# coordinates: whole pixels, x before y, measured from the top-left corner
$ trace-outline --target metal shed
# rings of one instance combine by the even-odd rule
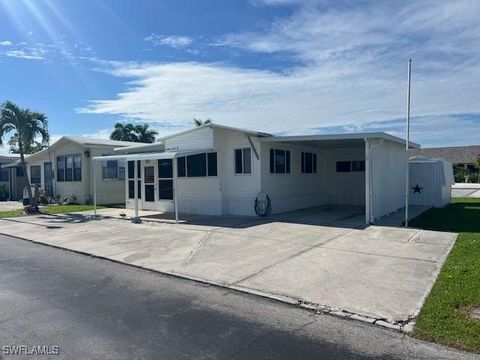
[[[410,201],[412,205],[426,206],[431,207],[442,207],[450,203],[451,199],[451,187],[454,183],[453,171],[452,164],[447,160],[439,158],[433,158],[418,156],[410,158],[409,162],[410,176]]]

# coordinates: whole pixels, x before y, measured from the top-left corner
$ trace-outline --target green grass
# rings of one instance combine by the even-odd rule
[[[18,210],[0,211],[0,219],[3,218],[15,217],[22,216],[23,214],[23,210],[21,209],[16,209]]]
[[[93,210],[93,205],[48,205],[40,208],[40,212],[44,214],[50,214],[48,215],[56,214],[76,212],[89,211]],[[18,210],[0,211],[0,219],[2,218],[17,217],[24,216],[23,209],[16,209]],[[105,208],[105,206],[97,206],[97,209]]]
[[[437,279],[417,319],[416,325],[413,333],[416,337],[441,343],[463,349],[480,352],[480,321],[471,319],[467,315],[469,310],[473,307],[480,307],[480,199],[470,198],[454,198],[453,203],[444,208],[429,210],[412,221],[411,226],[425,229],[456,232],[460,234]]]
[[[93,205],[48,205],[44,207],[42,207],[40,211],[45,214],[50,214],[50,215],[54,214],[69,213],[74,212],[89,211],[93,210]],[[97,204],[97,209],[100,209],[105,207],[103,206],[98,206]]]

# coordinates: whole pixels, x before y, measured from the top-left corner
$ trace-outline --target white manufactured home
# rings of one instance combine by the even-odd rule
[[[26,158],[28,176],[32,186],[37,185],[47,194],[62,199],[67,198],[79,203],[89,203],[93,201],[92,162],[92,157],[114,154],[114,149],[133,145],[137,143],[97,139],[92,139],[81,137],[64,136],[49,147]],[[125,164],[121,161],[105,161],[94,164],[99,174],[95,186],[98,190],[97,204],[110,204],[125,203]]]
[[[272,214],[325,205],[350,205],[364,208],[366,224],[373,223],[376,219],[396,211],[405,206],[405,187],[407,154],[404,140],[384,133],[365,133],[330,135],[280,136],[228,127],[215,124],[210,124],[160,139],[160,143],[134,146],[115,149],[117,155],[94,158],[99,161],[123,159],[127,163],[125,194],[127,208],[156,211],[212,215],[256,215],[254,204],[258,194],[263,192],[268,198]]]

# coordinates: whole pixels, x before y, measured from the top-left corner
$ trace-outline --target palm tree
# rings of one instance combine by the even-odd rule
[[[210,119],[203,120],[194,118],[193,120],[194,126],[199,127],[213,123],[212,122],[212,120]]]
[[[138,142],[149,143],[153,143],[155,142],[155,138],[158,134],[159,133],[155,130],[150,128],[148,124],[143,124],[139,125],[136,125],[134,130],[137,136],[137,140]]]
[[[48,143],[38,141],[34,141],[34,142],[23,149],[25,155],[28,155],[33,154],[42,150],[48,147]],[[15,154],[19,154],[18,139],[17,133],[8,140],[8,144],[10,147],[10,153]]]
[[[20,164],[27,178],[27,190],[29,198],[29,204],[33,207],[33,211],[37,209],[37,205],[33,197],[27,170],[27,166],[25,160],[25,154],[37,144],[38,137],[42,144],[48,143],[49,138],[47,117],[42,113],[36,112],[26,108],[21,108],[10,101],[6,101],[1,105],[0,120],[0,145],[3,145],[5,136],[13,131],[12,138],[17,140],[16,146],[20,155]]]
[[[118,122],[114,125],[114,129],[113,131],[110,135],[110,140],[125,141],[136,142],[139,140],[138,139],[135,133],[136,132],[135,127],[131,124],[127,124]]]

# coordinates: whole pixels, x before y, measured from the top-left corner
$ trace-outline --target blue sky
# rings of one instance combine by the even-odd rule
[[[300,0],[200,1],[164,0],[160,1],[50,0],[0,0],[0,101],[9,100],[47,114],[53,139],[63,135],[80,135],[106,137],[116,121],[147,122],[164,134],[190,128],[193,118],[209,118],[221,124],[283,134],[306,134],[363,131],[386,131],[403,137],[406,97],[407,58],[413,58],[412,115],[412,140],[427,146],[479,144],[480,129],[480,1],[354,1]]]

